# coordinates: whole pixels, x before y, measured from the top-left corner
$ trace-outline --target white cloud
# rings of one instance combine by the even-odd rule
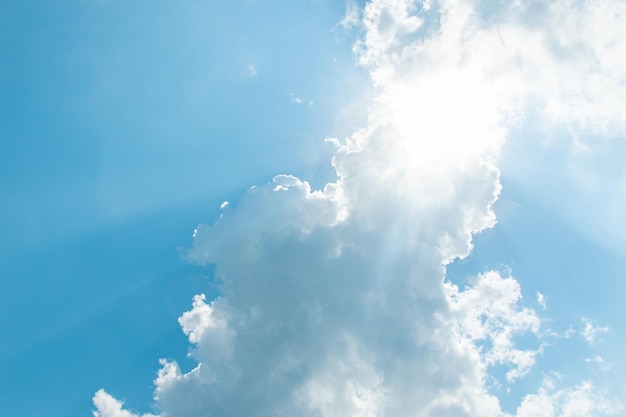
[[[123,402],[119,401],[101,389],[94,394],[93,402],[98,411],[93,412],[94,417],[156,417],[151,414],[142,414],[144,415],[135,414],[123,409]]]
[[[455,416],[505,416],[497,397],[489,391],[490,368],[504,365],[509,385],[530,372],[543,345],[524,350],[515,345],[515,337],[530,333],[540,338],[541,321],[534,311],[523,305],[519,282],[491,271],[478,276],[463,290],[445,281],[445,265],[471,252],[473,235],[496,223],[492,207],[500,192],[498,155],[510,126],[524,122],[525,110],[535,105],[545,118],[579,129],[603,129],[624,123],[622,66],[611,53],[622,50],[621,2],[500,2],[487,9],[481,3],[456,0],[417,2],[405,0],[372,0],[363,11],[364,39],[356,49],[380,94],[372,105],[368,124],[344,140],[333,140],[338,148],[332,161],[338,180],[314,191],[307,182],[289,175],[277,175],[271,184],[252,188],[235,209],[224,211],[214,226],[199,225],[187,259],[200,264],[213,264],[223,285],[221,298],[208,302],[201,294],[179,321],[194,348],[191,355],[199,365],[185,374],[175,362],[164,361],[155,383],[155,401],[163,417],[230,416]],[[545,384],[523,398],[517,417],[615,414],[619,408],[588,382],[573,388],[554,389]],[[128,416],[117,401],[100,390],[94,398],[97,417]]]
[[[538,416],[547,417],[572,417],[603,416],[616,415],[624,410],[622,405],[617,402],[606,399],[606,394],[594,388],[590,382],[584,382],[576,387],[557,389],[554,388],[554,381],[544,381],[544,384],[537,394],[530,394],[525,397],[517,411],[516,417],[534,417]]]
[[[289,93],[290,99],[293,104],[298,104],[298,105],[306,103],[309,106],[307,107],[311,107],[314,105],[314,101],[311,100],[307,101],[306,101],[301,98],[297,96],[292,93]]]
[[[483,275],[479,275],[474,281],[472,286],[460,293],[455,285],[447,284],[448,294],[451,305],[452,319],[458,329],[460,336],[467,338],[472,342],[488,342],[486,346],[478,343],[481,360],[484,366],[499,365],[508,365],[512,367],[506,374],[507,381],[512,382],[528,373],[535,363],[535,355],[540,352],[541,346],[534,350],[522,350],[515,347],[513,338],[528,332],[539,335],[540,320],[532,309],[518,306],[521,300],[521,289],[518,282],[511,277],[503,278],[494,270]]]
[[[341,28],[344,30],[348,30],[356,26],[360,23],[360,11],[356,0],[346,0],[346,10],[344,16],[340,22],[334,28]]]
[[[600,326],[592,320],[586,317],[584,317],[581,319],[584,324],[584,328],[581,333],[581,334],[588,344],[592,345],[596,342],[599,335],[607,333],[611,330],[607,327]]]
[[[293,93],[289,93],[290,99],[292,103],[297,104],[302,104],[303,102],[303,100],[299,97],[295,96]]]
[[[547,298],[543,293],[539,292],[536,293],[537,297],[537,303],[540,305],[543,310],[547,309]]]
[[[607,363],[603,357],[599,355],[589,358],[585,358],[585,362],[594,364],[595,365],[601,370],[603,371],[607,371],[611,369],[612,365],[609,363]]]

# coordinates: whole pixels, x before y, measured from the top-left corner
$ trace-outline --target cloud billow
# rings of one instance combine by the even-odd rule
[[[289,175],[279,175],[269,184],[252,188],[234,208],[226,206],[215,225],[198,227],[186,259],[200,265],[215,265],[222,295],[213,301],[200,294],[178,321],[193,347],[190,355],[199,365],[186,374],[174,362],[164,361],[155,383],[156,408],[161,417],[298,416],[349,417],[458,416],[505,416],[498,399],[489,389],[490,371],[495,365],[507,368],[505,383],[513,383],[530,372],[543,345],[527,349],[515,347],[514,337],[530,333],[541,338],[541,318],[522,301],[520,286],[515,279],[490,270],[474,278],[464,290],[445,280],[446,265],[456,258],[467,256],[472,248],[472,236],[496,224],[492,207],[500,192],[498,154],[510,125],[523,122],[524,108],[539,103],[545,117],[584,128],[606,128],[607,124],[623,125],[623,114],[607,108],[584,87],[573,92],[572,85],[589,70],[583,57],[569,56],[567,47],[532,40],[557,37],[574,27],[596,28],[596,20],[613,8],[625,8],[617,2],[603,1],[599,9],[589,4],[554,2],[540,8],[564,26],[550,29],[525,17],[535,9],[517,2],[499,2],[508,11],[486,11],[467,1],[410,1],[372,0],[363,11],[364,38],[355,48],[380,94],[372,105],[368,124],[343,140],[332,139],[338,149],[332,161],[338,180],[314,191],[307,182]],[[516,416],[611,415],[621,408],[588,383],[560,389],[547,381],[522,400]],[[135,417],[103,390],[95,394],[96,417]],[[597,85],[609,90],[617,68],[607,60],[608,74],[596,73]],[[587,42],[581,53],[606,47],[599,35]],[[566,60],[570,66],[569,79],[558,76]],[[577,108],[566,101],[575,95],[581,102]],[[573,410],[575,404],[585,404],[584,414]]]

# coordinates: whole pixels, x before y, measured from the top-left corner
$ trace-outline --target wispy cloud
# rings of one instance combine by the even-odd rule
[[[292,93],[289,94],[291,102],[295,104],[302,104],[303,102],[303,100],[299,97],[296,96]]]
[[[356,1],[357,0],[346,0],[346,10],[344,16],[340,22],[338,22],[335,28],[342,28],[343,30],[347,30],[352,28],[356,26],[360,23],[360,10]]]
[[[315,104],[314,103],[312,100],[306,101],[300,97],[297,96],[292,93],[289,93],[289,96],[292,103],[295,104],[300,105],[305,103],[310,107],[311,107]]]
[[[599,335],[605,334],[610,331],[608,327],[599,326],[596,322],[587,317],[583,317],[581,321],[585,324],[581,334],[588,344],[593,345],[597,340]]]
[[[585,362],[594,364],[595,365],[601,370],[603,371],[607,371],[611,369],[611,364],[606,362],[604,358],[600,355],[596,355],[596,356],[589,358],[585,358]]]
[[[547,309],[547,297],[542,293],[540,292],[538,292],[536,293],[537,297],[537,302],[543,310]]]

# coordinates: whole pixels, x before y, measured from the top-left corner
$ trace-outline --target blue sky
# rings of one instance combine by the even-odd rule
[[[624,333],[626,168],[625,67],[615,57],[626,51],[623,5],[618,1],[573,4],[500,2],[486,7],[447,1],[374,0],[366,4],[320,0],[212,3],[203,1],[52,1],[39,5],[7,0],[0,4],[0,318],[0,395],[6,415],[43,415],[125,417],[150,413],[174,416],[253,414],[262,415],[502,415],[531,416],[552,406],[555,415],[622,415],[625,395]]]

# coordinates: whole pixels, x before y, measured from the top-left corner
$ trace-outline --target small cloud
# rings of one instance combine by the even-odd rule
[[[602,356],[598,355],[594,356],[596,357],[591,358],[587,358],[586,357],[585,362],[597,365],[600,370],[605,372],[611,369],[611,364],[607,363]]]
[[[229,206],[230,203],[228,201],[224,201],[220,206],[220,210],[221,208],[222,210]]]
[[[359,8],[355,0],[348,0],[346,3],[346,11],[341,21],[336,24],[334,29],[339,27],[344,30],[348,30],[353,27],[357,26],[360,20],[360,15]]]
[[[611,330],[607,327],[603,327],[598,325],[593,321],[587,317],[583,317],[582,320],[584,324],[584,328],[581,334],[586,341],[590,345],[594,344],[597,339],[598,335],[607,333]]]
[[[247,68],[248,74],[252,77],[256,76],[257,75],[257,71],[254,65],[252,64],[250,64]]]
[[[300,97],[297,96],[292,93],[289,93],[290,101],[294,104],[299,104],[297,105],[305,104],[309,107],[313,107],[315,101],[311,100],[305,100]]]
[[[93,402],[96,408],[93,412],[94,417],[157,417],[151,414],[145,414],[141,415],[132,413],[124,409],[123,408],[124,403],[116,399],[102,389],[98,390],[93,397]]]
[[[297,104],[302,104],[303,102],[304,101],[300,98],[296,96],[292,93],[289,93],[290,98],[292,103]]]
[[[537,292],[537,300],[538,304],[542,307],[543,310],[546,310],[547,306],[547,297],[543,294],[539,292]]]

